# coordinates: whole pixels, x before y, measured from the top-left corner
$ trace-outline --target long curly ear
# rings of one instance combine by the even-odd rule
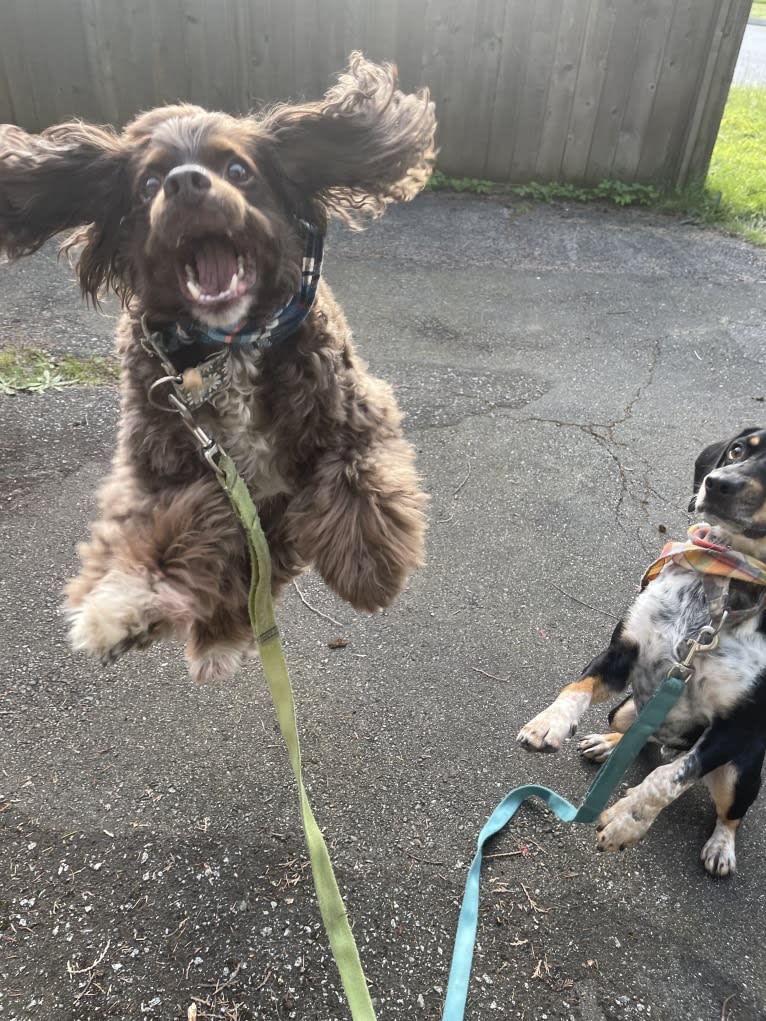
[[[378,216],[391,201],[413,199],[430,177],[436,153],[434,140],[436,125],[434,106],[426,89],[407,95],[397,87],[397,70],[392,64],[377,65],[366,60],[360,52],[350,54],[349,68],[320,102],[297,105],[280,105],[272,109],[258,125],[266,132],[287,179],[305,196],[317,198],[331,211],[352,222],[356,213]]]
[[[51,127],[39,135],[31,135],[12,125],[0,125],[0,251],[13,258],[33,253],[49,238],[62,231],[88,225],[70,238],[64,246],[83,245],[78,267],[82,290],[95,300],[103,284],[115,284],[118,274],[116,265],[120,224],[129,207],[128,151],[113,131],[75,121]]]

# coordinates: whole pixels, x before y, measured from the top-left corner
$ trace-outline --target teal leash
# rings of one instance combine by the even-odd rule
[[[442,1021],[463,1021],[478,923],[480,882],[483,849],[486,842],[504,828],[526,800],[538,796],[562,822],[591,823],[597,819],[624,774],[648,740],[655,732],[683,693],[686,682],[676,675],[665,678],[594,778],[579,808],[549,788],[532,783],[515,788],[497,805],[479,834],[476,853],[467,877],[455,940]],[[678,672],[690,671],[690,661],[696,649],[692,649]]]

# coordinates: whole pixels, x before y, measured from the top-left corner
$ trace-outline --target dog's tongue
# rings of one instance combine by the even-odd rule
[[[211,295],[219,294],[228,290],[233,277],[237,272],[238,267],[236,253],[230,245],[223,241],[215,239],[208,239],[202,243],[195,256],[198,283],[203,293]]]

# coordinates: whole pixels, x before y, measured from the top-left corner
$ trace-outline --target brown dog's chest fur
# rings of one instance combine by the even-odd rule
[[[225,369],[226,387],[196,413],[197,419],[233,459],[257,502],[298,492],[322,451],[338,445],[368,444],[373,436],[392,435],[398,430],[400,417],[388,385],[366,374],[366,367],[354,352],[349,327],[328,285],[322,280],[312,313],[296,335],[275,349],[262,352],[232,350]],[[125,316],[118,334],[118,349],[124,372],[120,454],[142,478],[189,482],[210,472],[193,438],[178,416],[158,409],[148,399],[149,389],[165,372],[157,359],[143,348],[140,318],[135,311]]]

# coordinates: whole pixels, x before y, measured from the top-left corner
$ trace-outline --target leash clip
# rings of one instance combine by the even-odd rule
[[[192,434],[200,445],[202,454],[209,466],[219,478],[223,475],[219,460],[223,452],[211,435],[195,420],[191,411],[184,401],[176,393],[172,392],[168,394],[168,403],[173,406],[166,410],[174,411],[180,415],[182,421]]]
[[[676,654],[679,658],[672,666],[668,676],[678,676],[686,683],[694,673],[693,659],[699,654],[709,652],[717,648],[720,638],[720,632],[729,612],[724,610],[717,624],[711,623],[702,627],[696,636],[685,639],[685,643],[688,651],[682,660],[676,646]]]
[[[182,422],[199,443],[203,457],[209,466],[220,479],[224,476],[219,461],[223,453],[222,449],[209,433],[196,421],[190,408],[177,392],[177,388],[182,382],[181,377],[168,375],[158,379],[149,387],[148,398],[151,405],[163,411],[180,415]],[[166,403],[161,403],[156,399],[154,392],[156,388],[168,384],[172,384],[174,388],[167,395]]]

